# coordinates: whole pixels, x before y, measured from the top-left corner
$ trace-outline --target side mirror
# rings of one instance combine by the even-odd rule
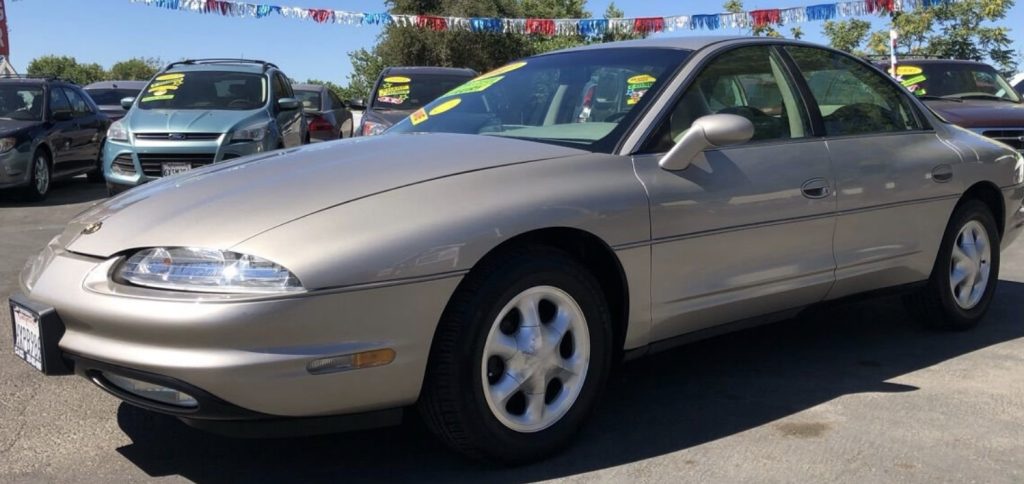
[[[288,111],[295,110],[300,108],[301,104],[297,99],[293,98],[282,98],[277,101],[278,107],[283,110]]]
[[[128,110],[133,106],[135,99],[134,97],[125,97],[120,100],[120,104],[123,109],[127,111]]]
[[[53,111],[52,116],[53,120],[58,121],[68,121],[73,119],[73,115],[72,111],[68,110],[62,110],[58,111]]]
[[[676,171],[686,169],[696,157],[706,149],[735,145],[745,143],[751,140],[754,134],[754,126],[748,119],[737,115],[727,114],[715,114],[701,117],[694,121],[691,127],[682,136],[679,142],[659,161],[659,165],[665,170]]]
[[[361,99],[353,99],[348,101],[348,106],[350,109],[361,110],[366,110],[366,104],[365,100]]]

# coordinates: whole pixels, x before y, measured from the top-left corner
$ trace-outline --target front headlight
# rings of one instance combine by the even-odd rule
[[[114,141],[128,141],[128,134],[121,120],[118,120],[111,124],[107,132],[107,139]]]
[[[231,133],[231,142],[260,142],[265,138],[268,133],[269,123],[261,123],[236,130]]]
[[[145,249],[135,253],[115,270],[115,277],[132,284],[161,289],[195,292],[232,293],[252,293],[259,294],[304,291],[296,276],[286,269],[274,263],[258,257],[213,249],[182,247]]]
[[[379,135],[385,132],[387,128],[387,126],[383,124],[372,121],[363,121],[362,125],[361,134],[364,136],[374,136]]]
[[[0,153],[5,153],[11,150],[15,147],[17,143],[17,139],[13,137],[5,137],[0,139]]]

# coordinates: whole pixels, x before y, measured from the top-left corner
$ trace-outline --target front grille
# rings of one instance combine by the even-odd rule
[[[164,154],[156,153],[154,154],[138,154],[143,173],[148,176],[157,177],[163,176],[163,163],[190,163],[192,168],[196,168],[207,165],[212,164],[215,158],[215,154],[204,153],[198,154]]]
[[[178,141],[207,141],[220,139],[221,133],[177,133],[163,132],[161,133],[136,133],[134,137],[138,140]]]
[[[112,171],[118,174],[125,175],[132,175],[136,174],[136,168],[133,160],[130,154],[120,154],[112,161]]]
[[[1024,129],[1006,129],[1002,130],[988,130],[981,133],[985,136],[1004,143],[1018,150],[1024,150]]]

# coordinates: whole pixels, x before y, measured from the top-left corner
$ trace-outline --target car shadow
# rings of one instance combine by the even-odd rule
[[[54,181],[45,200],[38,202],[29,202],[24,200],[20,189],[8,189],[0,190],[0,208],[7,207],[39,207],[67,205],[89,202],[102,199],[108,197],[105,184],[90,182],[83,176]]]
[[[440,445],[415,418],[396,428],[329,436],[276,440],[233,440],[193,430],[173,418],[146,412],[122,403],[118,413],[118,424],[133,442],[117,450],[150,476],[179,475],[193,481],[247,480],[300,481],[422,480],[506,482],[551,479],[638,461],[693,447],[760,426],[848,394],[913,392],[919,388],[888,382],[895,378],[995,344],[1024,337],[1024,325],[1020,324],[1018,303],[1024,296],[1024,283],[1001,281],[989,315],[979,328],[966,332],[929,331],[910,322],[897,297],[843,304],[780,323],[706,340],[625,364],[612,375],[603,400],[569,450],[545,462],[517,468],[493,468],[461,458]]]

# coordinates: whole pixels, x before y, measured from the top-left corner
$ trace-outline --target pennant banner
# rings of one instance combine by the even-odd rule
[[[781,9],[766,9],[737,13],[698,14],[657,17],[600,19],[548,19],[534,18],[448,17],[429,15],[394,15],[387,13],[368,13],[316,8],[303,8],[220,0],[128,0],[132,3],[167,9],[233,17],[266,18],[273,15],[323,24],[358,25],[393,25],[437,31],[465,31],[485,33],[507,33],[546,36],[570,36],[599,37],[609,32],[649,34],[666,31],[709,31],[792,24],[905,11],[959,1],[955,0],[859,0]]]

